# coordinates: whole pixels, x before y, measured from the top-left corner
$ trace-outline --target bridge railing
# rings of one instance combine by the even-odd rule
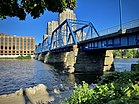
[[[120,29],[120,25],[118,25],[113,27],[112,27],[98,32],[100,36],[101,36],[113,33],[118,32]],[[122,24],[122,29],[128,29],[132,28],[137,27],[139,26],[139,19],[135,19],[137,20],[133,20]]]

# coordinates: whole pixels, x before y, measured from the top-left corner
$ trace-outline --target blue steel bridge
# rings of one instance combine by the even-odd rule
[[[103,31],[97,32],[97,31],[93,24],[90,22],[78,20],[74,20],[66,19],[63,23],[58,26],[52,33],[51,36],[49,33],[49,36],[41,43],[36,47],[35,54],[45,53],[50,52],[67,52],[73,49],[73,47],[77,46],[79,48],[83,51],[96,50],[100,49],[107,50],[114,49],[133,48],[138,48],[139,46],[139,19],[138,19],[122,24],[122,30],[120,30],[120,26],[116,26],[105,30]]]

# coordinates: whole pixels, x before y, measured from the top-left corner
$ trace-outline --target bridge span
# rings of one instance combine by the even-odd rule
[[[48,36],[45,40],[36,47],[35,54],[36,59],[41,60],[42,60],[46,63],[48,63],[53,64],[56,68],[64,70],[70,73],[77,72],[102,72],[107,71],[114,70],[113,61],[113,57],[112,50],[117,49],[138,48],[139,48],[139,19],[134,20],[123,24],[123,30],[119,30],[119,26],[116,26],[112,28],[99,32],[97,32],[97,31],[91,22],[84,21],[78,20],[70,20],[66,19],[63,23],[58,26],[52,33],[52,35]]]

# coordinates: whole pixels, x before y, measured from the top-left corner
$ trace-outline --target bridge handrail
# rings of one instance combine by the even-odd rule
[[[102,36],[108,34],[114,33],[119,31],[120,29],[120,25],[116,25],[116,26],[106,29],[103,30],[98,32],[100,36]],[[134,19],[136,20],[132,20],[128,22],[122,24],[122,29],[128,29],[133,28],[139,26],[139,19]]]

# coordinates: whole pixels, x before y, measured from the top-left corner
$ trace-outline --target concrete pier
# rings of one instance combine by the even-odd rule
[[[114,62],[112,50],[97,50],[87,51],[83,51],[80,49],[76,47],[73,47],[73,50],[72,50],[68,52],[62,52],[58,53],[50,52],[51,51],[47,52],[49,53],[43,54],[42,53],[38,55],[38,60],[44,61],[44,63],[47,63],[52,65],[57,69],[61,71],[64,71],[70,73],[78,72],[85,73],[92,73],[97,72],[102,73],[107,71],[111,71],[115,69],[114,68],[113,60]]]

